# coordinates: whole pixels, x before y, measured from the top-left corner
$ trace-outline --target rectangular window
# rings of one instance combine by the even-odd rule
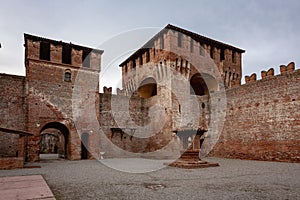
[[[62,63],[69,64],[71,64],[71,51],[72,49],[70,45],[63,45],[62,52]]]
[[[42,60],[46,60],[50,61],[50,43],[48,42],[40,42],[40,59]]]
[[[164,49],[164,36],[162,34],[161,41],[161,49]]]
[[[236,63],[236,58],[235,53],[236,52],[232,51],[232,62],[235,63]]]
[[[202,56],[204,56],[205,52],[204,54],[204,49],[200,43],[199,50],[199,54]]]
[[[190,46],[190,50],[192,54],[194,51],[194,43],[192,38],[191,37]]]
[[[225,59],[225,54],[223,49],[221,49],[220,56],[220,61],[226,60]]]
[[[85,67],[89,68],[90,66],[90,56],[91,50],[86,49],[82,51],[82,66]]]
[[[132,68],[136,68],[136,63],[135,58],[132,62]]]
[[[147,52],[146,50],[146,62],[147,64],[150,60],[150,55],[149,48]]]
[[[143,64],[143,59],[142,55],[140,55],[139,60],[139,65],[142,66]]]
[[[214,56],[214,54],[213,56],[214,52],[213,49],[214,51],[214,47],[211,46],[210,51],[210,56],[213,60]]]
[[[182,34],[178,32],[178,47],[181,47],[182,45]]]

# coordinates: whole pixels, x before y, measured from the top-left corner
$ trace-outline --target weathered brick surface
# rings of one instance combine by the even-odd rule
[[[99,79],[101,51],[92,52],[89,67],[82,67],[82,51],[87,50],[91,51],[92,49],[75,45],[37,37],[29,35],[25,35],[25,49],[27,94],[27,103],[28,107],[27,112],[28,119],[27,124],[27,130],[35,135],[28,139],[27,153],[29,161],[35,161],[39,159],[40,147],[39,143],[41,132],[48,128],[56,128],[64,135],[66,144],[65,150],[67,158],[72,159],[81,159],[81,143],[80,136],[85,132],[93,132],[92,124],[89,123],[91,113],[81,113],[80,117],[73,110],[73,106],[77,106],[76,108],[80,113],[80,108],[95,103],[98,107],[99,102],[97,93],[99,87],[97,84]],[[40,42],[46,42],[50,43],[50,61],[40,59]],[[71,46],[71,64],[66,64],[62,62],[62,50],[65,45]],[[90,143],[89,147],[91,152],[98,152],[97,147],[93,143],[98,140],[91,133],[88,143]],[[95,95],[94,102],[90,102],[86,100],[89,95]],[[80,130],[75,126],[75,120],[80,123]],[[66,72],[70,74],[70,81],[65,78]],[[99,112],[96,112],[98,120]]]
[[[0,149],[0,157],[13,157],[17,156],[18,152],[18,138],[19,136],[15,134],[11,134],[5,133],[0,132],[0,144],[1,142]]]
[[[26,130],[26,114],[25,109],[26,111],[25,94],[25,77],[4,74],[0,74],[0,94],[1,92],[0,99],[0,127],[13,129],[20,130]],[[0,157],[9,157],[17,155],[18,147],[18,140],[19,136],[14,134],[2,133],[0,131]]]
[[[299,91],[300,85],[300,70],[275,76],[268,79],[264,79],[235,88],[227,90],[227,114],[224,129],[219,141],[215,147],[212,155],[235,158],[265,160],[299,162],[300,160],[300,105],[300,95]]]
[[[102,52],[96,51],[91,53],[89,67],[82,67],[82,56],[89,48],[71,45],[71,64],[62,64],[62,50],[65,43],[28,35],[25,35],[25,57],[26,77],[0,74],[0,115],[0,126],[27,131],[35,135],[28,139],[26,155],[29,161],[39,160],[41,132],[54,127],[62,133],[66,142],[65,151],[68,159],[81,159],[82,147],[81,137],[86,136],[89,151],[88,158],[99,157],[99,151],[104,151],[106,157],[141,155],[165,156],[170,155],[177,156],[183,147],[183,138],[179,139],[172,131],[188,129],[196,130],[200,127],[208,128],[209,137],[207,137],[202,150],[209,151],[214,142],[217,130],[222,134],[210,155],[235,158],[300,162],[300,156],[300,118],[299,103],[300,71],[296,70],[293,62],[285,66],[280,66],[280,75],[274,76],[274,68],[262,72],[262,80],[257,80],[256,73],[246,77],[246,84],[240,86],[242,72],[241,67],[243,50],[196,35],[181,30],[182,36],[178,31],[166,30],[157,35],[144,50],[139,51],[122,64],[123,89],[112,95],[112,88],[104,88],[104,94],[99,94],[99,77]],[[0,133],[0,156],[14,156],[26,146],[25,140],[18,137]],[[156,85],[156,94],[149,98],[140,98],[139,93],[142,82],[150,77],[156,81],[151,87],[143,88],[145,93],[151,91]],[[40,41],[50,42],[50,60],[40,60]],[[190,90],[190,84],[195,79],[198,87],[202,86],[203,94],[193,95]],[[215,99],[226,99],[222,92],[225,87],[226,93],[227,107],[216,112],[215,105],[223,103]],[[224,130],[215,129],[222,118],[222,111],[226,112]],[[1,163],[12,166],[12,159],[8,158]],[[66,72],[71,74],[70,80],[65,79]],[[181,46],[178,46],[178,37],[181,37]],[[133,136],[130,128],[136,129]]]
[[[0,158],[0,170],[3,169],[9,169],[22,168],[24,166],[24,162],[23,157],[9,157],[7,158]]]
[[[163,30],[146,44],[145,48],[138,51],[121,64],[125,94],[130,94],[138,91],[141,82],[149,76],[154,78],[157,83],[157,98],[163,97],[157,102],[166,109],[167,116],[172,118],[169,123],[170,127],[169,131],[187,127],[195,129],[197,125],[208,127],[210,135],[215,137],[219,134],[210,132],[218,131],[223,132],[212,154],[218,156],[264,160],[299,161],[299,100],[299,71],[293,72],[295,64],[291,63],[286,66],[281,66],[281,75],[274,77],[274,68],[262,72],[262,80],[257,81],[256,73],[245,77],[246,85],[240,86],[241,74],[241,51],[236,52],[234,48],[224,45],[220,48],[212,41],[202,40],[202,36],[196,40],[197,36],[172,27],[171,30]],[[219,94],[222,89],[222,81],[226,90],[227,104],[224,130],[214,130],[213,126],[217,127],[219,118],[212,118],[215,109],[211,102],[213,98],[222,99],[226,97]],[[193,76],[201,71],[201,75],[212,77],[199,85],[206,85],[209,89],[209,96],[193,97],[189,98],[189,84]],[[181,80],[187,79],[183,83],[172,76],[176,73],[180,74]],[[209,139],[209,148],[217,138]],[[191,109],[189,113],[181,114],[184,109]],[[201,56],[200,45],[205,52]],[[178,45],[179,36],[182,44]],[[199,119],[192,119],[197,115]],[[191,100],[196,97],[196,102]],[[172,90],[173,94],[168,91]]]
[[[105,93],[100,95],[100,123],[101,129],[105,135],[106,138],[102,140],[107,140],[102,148],[105,152],[105,157],[128,156],[138,155],[133,153],[147,153],[156,151],[161,149],[171,142],[172,138],[168,126],[166,129],[164,125],[159,124],[162,119],[160,118],[155,119],[149,116],[149,108],[157,103],[158,99],[156,95],[150,99],[143,99],[134,94],[132,97],[121,95],[114,95]],[[156,155],[157,157],[172,156],[172,151],[163,151],[160,155]],[[124,132],[118,131],[114,132],[110,128],[123,128]],[[134,128],[135,130],[133,136],[130,128]],[[156,126],[163,128],[156,130]],[[153,124],[153,126],[146,127],[150,124]],[[174,143],[173,148],[177,148]]]

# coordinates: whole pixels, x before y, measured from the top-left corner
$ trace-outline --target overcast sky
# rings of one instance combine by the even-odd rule
[[[134,29],[151,27],[147,33],[142,31],[140,37],[131,37],[139,41],[133,45],[142,45],[155,33],[170,23],[197,33],[247,50],[243,57],[243,76],[256,72],[260,79],[260,71],[273,67],[277,75],[279,71],[279,65],[295,61],[297,69],[300,64],[300,0],[250,0],[244,1],[234,0],[221,1],[201,0],[171,0],[143,1],[139,0],[101,1],[63,1],[59,0],[43,1],[18,1],[10,0],[0,2],[0,42],[2,46],[0,50],[0,73],[5,73],[21,75],[25,75],[23,39],[23,33],[28,33],[57,40],[61,40],[95,48],[103,45],[117,35]],[[103,83],[101,87],[112,83]],[[112,76],[119,76],[119,72]],[[119,69],[116,64],[115,69]]]

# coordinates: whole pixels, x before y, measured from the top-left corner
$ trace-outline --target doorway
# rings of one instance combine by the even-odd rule
[[[83,133],[81,137],[81,159],[88,159],[88,137],[89,137],[88,133]]]
[[[67,127],[63,124],[58,122],[50,122],[43,127],[40,132],[40,138],[39,142],[40,146],[40,160],[52,160],[61,158],[66,159],[68,158],[68,143],[69,131]]]

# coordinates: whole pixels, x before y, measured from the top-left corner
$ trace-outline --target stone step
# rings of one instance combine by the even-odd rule
[[[197,159],[199,160],[199,151],[187,151],[183,153],[180,158],[183,159],[191,159],[196,160],[194,159],[198,160]]]
[[[189,169],[201,168],[212,167],[216,167],[220,165],[217,163],[209,163],[205,161],[194,161],[196,162],[188,161],[179,160],[174,162],[170,164],[169,165],[169,166],[174,167]]]

